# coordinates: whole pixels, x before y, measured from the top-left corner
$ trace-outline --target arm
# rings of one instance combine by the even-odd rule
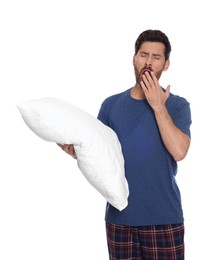
[[[161,110],[154,111],[157,122],[161,136],[163,142],[169,153],[173,156],[174,160],[179,161],[185,158],[186,155],[188,151],[190,144],[190,140],[189,136],[184,133],[179,129],[176,127],[171,118],[166,108],[167,107],[162,107]]]
[[[146,98],[148,102],[152,108],[154,112],[161,136],[163,142],[168,151],[174,159],[174,160],[179,161],[185,158],[189,148],[190,144],[190,140],[189,136],[182,132],[174,123],[166,107],[165,103],[169,96],[170,90],[170,86],[168,86],[165,92],[161,88],[156,77],[152,71],[151,76],[148,72],[143,77],[143,81],[140,83],[143,90]]]

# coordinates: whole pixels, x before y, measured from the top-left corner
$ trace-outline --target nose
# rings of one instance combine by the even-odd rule
[[[149,55],[146,60],[146,63],[145,64],[147,67],[151,67],[152,65],[152,59],[150,55]]]

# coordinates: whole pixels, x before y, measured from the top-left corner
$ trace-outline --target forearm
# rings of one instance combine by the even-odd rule
[[[180,160],[184,159],[188,151],[190,144],[190,140],[189,136],[184,133],[179,129],[176,127],[165,106],[159,110],[154,112],[161,136],[162,139],[164,144],[168,151],[176,161],[180,161]]]

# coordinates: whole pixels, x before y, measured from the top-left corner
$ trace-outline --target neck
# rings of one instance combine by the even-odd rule
[[[136,84],[131,90],[130,94],[132,98],[136,99],[141,100],[145,99],[145,96],[141,87],[136,83]]]

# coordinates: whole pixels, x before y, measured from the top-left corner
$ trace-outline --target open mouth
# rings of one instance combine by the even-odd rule
[[[151,76],[151,74],[149,73],[153,71],[151,67],[144,67],[140,72],[140,80],[142,81],[143,80],[142,75],[144,75],[147,71]]]
[[[140,75],[146,74],[145,73],[145,72],[149,72],[149,74],[152,70],[152,68],[150,67],[146,67],[142,69]]]

